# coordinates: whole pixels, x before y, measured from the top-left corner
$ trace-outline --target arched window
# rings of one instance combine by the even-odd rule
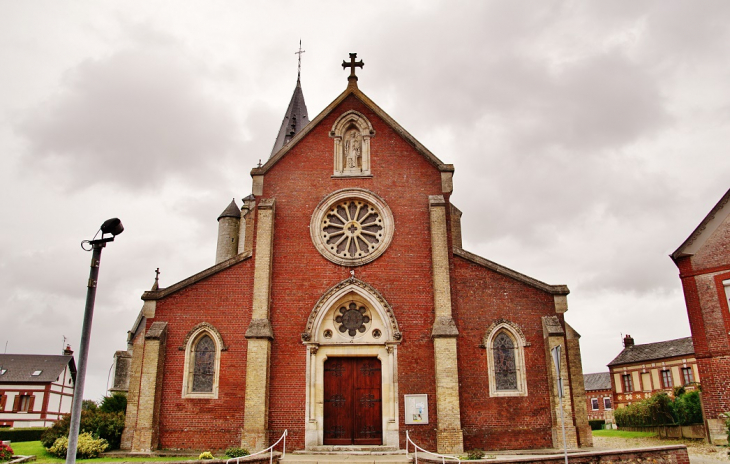
[[[195,345],[194,352],[192,391],[196,393],[201,392],[212,392],[213,388],[215,372],[215,361],[216,355],[215,345],[210,336],[206,334],[199,338]]]
[[[220,370],[220,364],[221,352],[225,350],[221,336],[211,324],[201,323],[191,330],[187,335],[184,347],[185,351],[185,362],[183,380],[182,396],[192,398],[218,398],[218,381]]]
[[[506,391],[517,390],[517,379],[516,358],[514,342],[506,332],[500,332],[494,339],[492,348],[493,352],[494,366],[495,387],[497,391]]]
[[[527,344],[519,327],[509,321],[501,320],[493,324],[485,335],[484,344],[487,353],[490,396],[527,396],[527,387],[525,371],[524,348]]]

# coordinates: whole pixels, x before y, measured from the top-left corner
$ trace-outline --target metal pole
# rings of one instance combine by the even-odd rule
[[[74,388],[74,394],[69,432],[66,464],[75,464],[77,448],[84,389],[85,379],[94,306],[101,254],[102,248],[106,246],[106,241],[97,240],[91,242],[93,251],[90,267],[90,272],[81,338],[76,380]]]

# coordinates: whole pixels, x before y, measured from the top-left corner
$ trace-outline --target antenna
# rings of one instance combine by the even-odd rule
[[[299,45],[299,50],[296,52],[294,53],[298,55],[298,80],[299,82],[301,71],[301,56],[305,51],[306,50],[302,50],[301,44],[302,45],[301,39],[300,38]]]

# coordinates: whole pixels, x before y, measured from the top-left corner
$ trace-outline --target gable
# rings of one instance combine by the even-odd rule
[[[398,135],[421,156],[440,171],[447,172],[453,172],[453,165],[445,164],[440,160],[391,117],[371,100],[354,85],[351,85],[305,127],[294,136],[289,143],[284,146],[276,153],[262,166],[251,171],[251,175],[254,179],[254,190],[256,189],[257,177],[265,175],[270,170],[320,124],[333,114],[342,113],[342,108],[348,99],[356,99],[370,113],[374,115]]]
[[[727,238],[730,234],[730,224],[728,220],[730,216],[730,189],[725,194],[677,250],[670,255],[675,262],[682,257],[695,255],[702,248],[706,246],[713,236],[717,232],[724,237],[724,246],[728,247],[728,242]]]

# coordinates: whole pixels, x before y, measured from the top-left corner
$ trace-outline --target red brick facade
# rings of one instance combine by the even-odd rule
[[[716,441],[722,437],[720,414],[730,411],[730,309],[728,305],[728,296],[730,285],[730,193],[729,190],[693,233],[672,256],[679,270],[687,308],[698,367],[701,378],[704,413],[710,435]]]
[[[352,93],[313,122],[274,165],[267,163],[262,191],[255,199],[276,199],[270,290],[270,323],[273,330],[270,355],[268,432],[271,443],[288,429],[288,444],[292,449],[305,448],[308,349],[301,339],[311,312],[324,293],[352,275],[378,291],[391,307],[402,336],[397,347],[397,414],[402,448],[406,428],[413,439],[426,449],[436,449],[438,423],[434,345],[434,279],[430,233],[429,196],[442,195],[446,202],[448,238],[459,231],[452,231],[450,191],[444,188],[443,171],[420,152],[406,133],[383,118],[382,111]],[[464,448],[505,449],[553,447],[555,416],[551,403],[551,375],[543,317],[555,317],[565,332],[562,310],[556,311],[556,298],[567,294],[567,287],[546,285],[509,270],[471,260],[448,247],[452,314],[458,333],[457,341],[460,414]],[[153,317],[146,318],[147,331],[153,322],[167,322],[162,381],[159,394],[158,448],[220,449],[240,445],[244,418],[248,340],[245,336],[252,318],[252,294],[257,251],[254,245],[251,256],[227,261],[201,278],[175,285],[180,290],[159,289],[144,299],[157,301]],[[361,266],[345,267],[327,260],[312,244],[309,221],[320,201],[336,190],[356,187],[376,194],[391,208],[396,228],[391,243],[381,257]],[[524,359],[527,390],[526,396],[489,397],[487,347],[483,346],[488,327],[497,320],[508,320],[520,329],[525,338]],[[183,398],[186,336],[203,321],[215,327],[223,340],[217,398]],[[334,177],[332,128],[336,119],[349,110],[355,110],[371,123],[375,134],[370,141],[371,177]],[[428,394],[429,425],[406,425],[403,395]],[[567,423],[586,428],[581,378],[565,378],[567,386],[579,383]],[[137,387],[130,386],[130,392],[144,389],[144,367],[137,366]]]

